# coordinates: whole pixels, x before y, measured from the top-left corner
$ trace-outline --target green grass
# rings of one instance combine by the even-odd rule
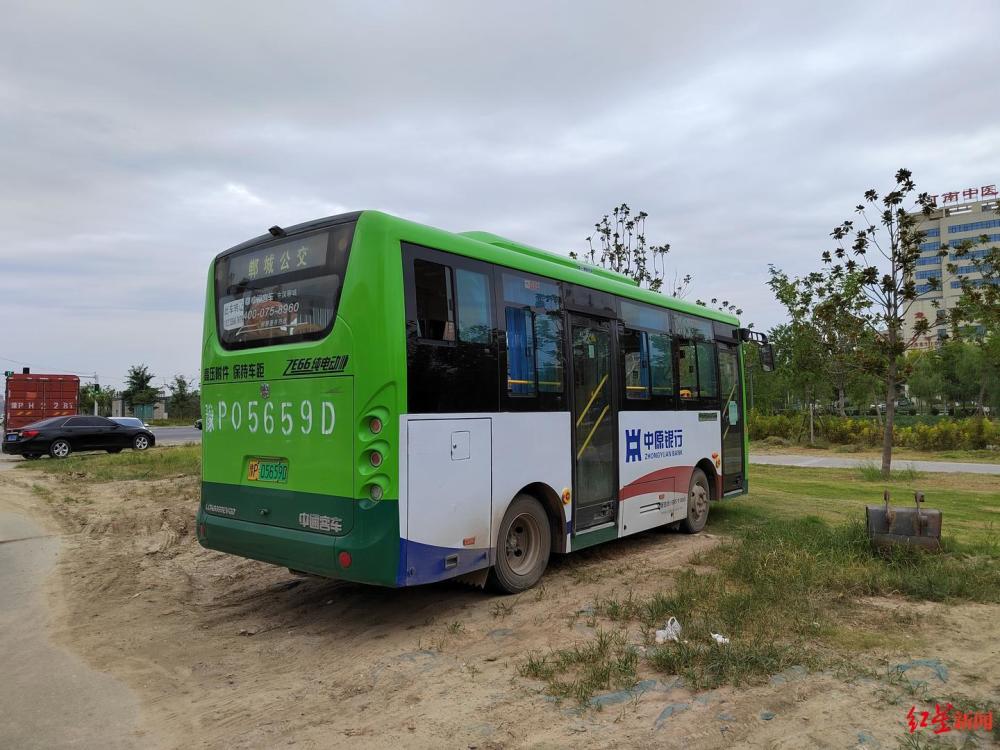
[[[963,474],[923,473],[911,478],[897,475],[888,481],[871,482],[861,478],[856,469],[823,469],[752,465],[749,478],[750,495],[713,506],[708,530],[732,533],[749,522],[770,519],[797,519],[811,514],[829,522],[863,520],[865,504],[881,504],[883,489],[889,489],[893,505],[908,506],[913,504],[913,492],[919,490],[925,493],[925,508],[940,509],[943,515],[943,535],[960,542],[995,544],[1000,532],[1000,476]]]
[[[757,684],[795,664],[813,668],[853,665],[856,656],[870,649],[902,646],[902,634],[913,630],[914,616],[903,611],[876,612],[859,604],[864,596],[900,596],[919,601],[1000,603],[1000,540],[992,520],[1000,510],[1000,477],[972,475],[899,475],[874,487],[855,470],[806,470],[756,465],[750,473],[751,495],[713,506],[709,530],[726,536],[721,545],[696,557],[697,567],[681,568],[662,591],[640,597],[629,590],[594,602],[595,623],[635,629],[644,636],[648,648],[637,667],[669,675],[680,675],[695,689]],[[872,553],[864,525],[864,505],[881,503],[882,484],[890,488],[897,504],[909,504],[916,481],[927,494],[927,505],[944,510],[943,551],[936,553],[900,548],[885,558]],[[608,687],[607,667],[617,654],[605,639],[530,657],[521,666],[521,674],[546,681],[549,694],[585,703],[594,692]],[[681,643],[653,644],[653,632],[673,616],[682,624]],[[729,645],[717,645],[710,633],[720,633],[731,639]],[[590,659],[595,672],[583,669]]]
[[[628,642],[626,631],[608,631],[599,629],[593,641],[568,648],[554,650],[545,655],[529,654],[526,660],[518,669],[522,676],[546,681],[548,693],[559,699],[569,698],[584,706],[597,691],[611,689],[630,689],[637,683],[638,650]]]
[[[881,469],[881,464],[877,464],[872,461],[865,461],[857,469],[858,473],[862,479],[868,482],[880,482],[885,480]],[[911,466],[905,466],[902,468],[893,468],[890,472],[890,481],[899,482],[911,482],[922,477],[922,473],[917,471]]]
[[[199,476],[201,469],[201,447],[194,445],[153,448],[146,451],[124,451],[118,454],[92,454],[74,455],[62,460],[45,458],[35,461],[19,463],[16,468],[35,471],[92,482],[105,482],[127,480],[153,480],[179,476]]]
[[[151,426],[182,426],[189,427],[193,426],[194,422],[197,417],[186,417],[184,418],[150,419],[146,422]]]

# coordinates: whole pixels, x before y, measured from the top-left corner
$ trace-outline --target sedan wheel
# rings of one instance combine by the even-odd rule
[[[64,439],[56,439],[50,446],[49,452],[52,457],[61,459],[69,456],[72,451],[70,444]]]
[[[150,443],[148,437],[140,434],[135,437],[133,442],[133,446],[135,450],[143,451],[149,448]]]

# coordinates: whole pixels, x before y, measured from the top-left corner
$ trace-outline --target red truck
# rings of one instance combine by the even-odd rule
[[[3,428],[6,430],[19,428],[45,418],[77,414],[79,399],[79,377],[73,375],[49,374],[9,373],[6,379]]]

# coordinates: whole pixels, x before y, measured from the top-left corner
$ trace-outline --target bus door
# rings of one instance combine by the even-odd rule
[[[723,494],[742,491],[744,484],[744,429],[745,419],[742,396],[742,384],[740,378],[739,353],[737,344],[718,342],[718,350],[720,378],[722,453]]]
[[[616,411],[613,401],[612,346],[611,321],[572,314],[570,318],[571,362],[573,389],[573,420],[574,488],[574,532],[615,522],[617,512],[615,435]]]

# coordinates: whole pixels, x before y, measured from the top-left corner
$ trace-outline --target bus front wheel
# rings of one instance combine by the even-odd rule
[[[708,481],[704,472],[700,469],[695,469],[692,473],[689,485],[687,507],[687,517],[680,522],[680,527],[683,532],[691,534],[700,532],[706,524],[709,510],[710,494]]]
[[[497,541],[496,562],[489,574],[489,581],[492,588],[502,593],[515,594],[527,590],[536,584],[546,569],[551,550],[551,530],[547,514],[539,501],[529,495],[521,494],[516,497],[507,510],[501,523]]]

